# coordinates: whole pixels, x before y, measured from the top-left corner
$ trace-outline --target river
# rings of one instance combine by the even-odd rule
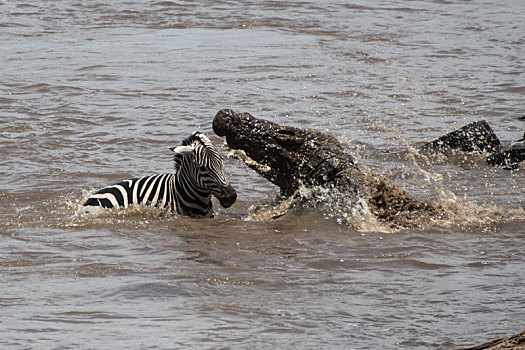
[[[525,68],[525,3],[521,0],[497,1],[424,0],[404,1],[142,1],[4,1],[0,2],[0,270],[0,347],[11,349],[269,349],[447,349],[525,330],[525,218],[525,167],[512,171],[486,166],[482,154],[430,160],[420,157],[398,157],[420,144],[473,121],[485,119],[506,146],[524,134]],[[158,211],[141,208],[87,215],[81,203],[95,190],[125,178],[173,171],[169,146],[175,146],[197,129],[206,134],[224,155],[223,140],[212,133],[211,122],[218,109],[229,108],[290,126],[318,129],[336,136],[362,162],[406,188],[414,196],[444,203],[454,219],[427,228],[386,232],[378,228],[354,230],[340,223],[338,213],[305,208],[272,220],[256,220],[255,207],[273,202],[279,190],[235,159],[225,158],[226,172],[239,197],[231,208],[216,207],[215,219],[164,217]]]

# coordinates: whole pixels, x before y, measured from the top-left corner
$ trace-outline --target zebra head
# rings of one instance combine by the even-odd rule
[[[226,179],[226,175],[224,169],[223,159],[219,153],[213,146],[210,140],[203,134],[199,132],[195,133],[183,141],[181,146],[170,148],[175,154],[174,158],[175,168],[185,178],[185,182],[192,185],[197,192],[212,194],[217,198],[222,206],[227,208],[235,203],[237,196],[236,192]]]

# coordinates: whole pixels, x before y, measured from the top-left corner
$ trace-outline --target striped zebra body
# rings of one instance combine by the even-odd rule
[[[147,205],[161,208],[165,208],[171,205],[174,212],[175,210],[174,203],[174,174],[159,174],[155,175],[125,180],[104,188],[96,192],[90,196],[84,205],[89,206],[100,206],[104,208],[122,207],[127,209],[131,204]]]
[[[104,188],[91,195],[83,205],[88,206],[97,206],[105,208],[121,207],[126,208],[133,204],[144,205],[168,209],[173,213],[197,217],[213,217],[213,211],[211,199],[212,194],[219,199],[222,206],[227,207],[231,206],[236,200],[236,193],[226,179],[223,167],[222,159],[207,137],[197,132],[183,142],[181,146],[169,148],[175,152],[175,164],[176,172],[172,174],[159,174],[125,180]]]

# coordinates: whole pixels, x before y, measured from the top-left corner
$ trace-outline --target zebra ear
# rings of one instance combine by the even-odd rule
[[[194,150],[194,147],[190,146],[179,146],[175,147],[169,147],[169,149],[173,151],[176,155],[182,155],[180,156],[188,155],[192,155]]]

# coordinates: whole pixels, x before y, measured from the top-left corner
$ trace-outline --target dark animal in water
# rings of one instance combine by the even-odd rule
[[[278,186],[283,197],[290,197],[302,186],[324,188],[344,197],[345,201],[358,210],[373,215],[382,223],[394,228],[419,226],[424,221],[428,221],[432,216],[439,215],[439,211],[426,201],[417,200],[386,178],[356,161],[333,136],[313,130],[305,130],[281,125],[265,120],[256,118],[247,113],[237,113],[229,109],[218,111],[213,121],[213,130],[217,135],[226,137],[227,145],[232,149],[244,151],[246,155],[243,159],[245,163],[271,182]]]

